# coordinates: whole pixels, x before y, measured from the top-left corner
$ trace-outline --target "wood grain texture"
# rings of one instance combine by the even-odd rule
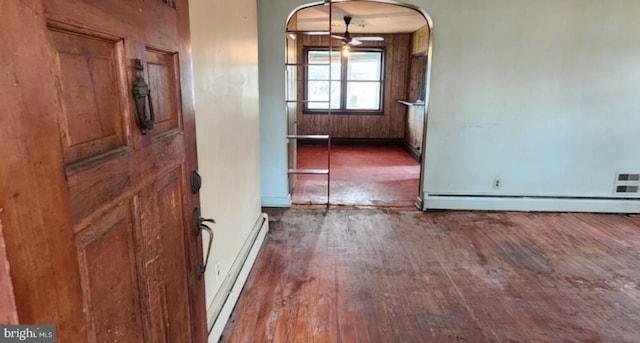
[[[636,342],[640,340],[640,236],[640,217],[616,215],[460,212],[423,212],[373,209],[323,209],[295,208],[278,215],[279,221],[274,223],[225,332],[222,342],[568,342]]]
[[[428,53],[428,50],[430,34],[429,26],[425,25],[416,31],[411,34],[411,55],[424,55]]]
[[[18,318],[13,289],[13,286],[10,273],[10,267],[6,252],[6,247],[2,230],[2,222],[0,219],[0,323],[7,324],[18,324]],[[0,213],[2,212],[2,208],[0,208]]]
[[[415,102],[419,100],[423,102],[425,101],[426,93],[426,75],[427,65],[428,61],[427,56],[421,56],[417,55],[415,56],[411,56],[409,64],[410,64],[408,92],[408,102]]]
[[[191,342],[191,336],[189,322],[189,312],[186,274],[185,249],[182,234],[182,185],[180,181],[182,177],[180,170],[174,170],[161,177],[149,187],[142,190],[136,199],[138,207],[141,213],[138,243],[141,261],[140,265],[142,282],[143,302],[148,309],[146,333],[147,341],[160,343],[181,342]]]
[[[145,53],[147,78],[152,94],[152,98],[155,115],[155,124],[153,134],[157,136],[173,129],[179,129],[181,121],[181,109],[178,88],[179,90],[179,77],[177,65],[178,61],[178,57],[176,53],[166,51],[162,51],[146,48]]]
[[[123,203],[97,220],[92,223],[90,227],[76,235],[76,244],[78,248],[84,298],[84,308],[92,310],[86,311],[87,321],[91,328],[89,339],[95,342],[113,342],[126,341],[137,342],[143,340],[143,331],[138,288],[137,283],[133,231],[132,207],[130,203]]]
[[[2,73],[0,145],[4,152],[0,184],[0,207],[5,208],[2,216],[19,320],[25,324],[56,324],[59,342],[163,342],[205,342],[207,335],[203,280],[198,280],[197,264],[202,258],[201,239],[195,235],[191,213],[199,202],[198,195],[190,193],[190,171],[197,169],[187,0],[175,1],[175,8],[158,1],[52,1],[2,2],[2,7],[12,20],[2,21]],[[143,136],[133,115],[131,85],[135,77],[134,62],[138,58],[144,61],[158,111],[158,131]]]
[[[67,164],[102,154],[116,148],[127,144],[125,123],[128,116],[125,99],[129,92],[123,68],[124,53],[122,41],[116,37],[90,35],[78,30],[64,30],[64,25],[49,26],[49,40],[54,51],[52,58],[58,95],[61,105],[60,124],[64,158]]]
[[[425,106],[407,106],[407,117],[405,133],[405,140],[410,146],[419,151],[422,151],[424,133],[425,121]]]
[[[411,102],[421,101],[426,103],[429,99],[426,99],[426,75],[428,60],[427,56],[430,36],[430,31],[427,24],[415,32],[411,34],[411,55],[409,65],[408,100]],[[424,136],[425,118],[425,106],[411,106],[406,108],[407,117],[405,125],[405,139],[408,144],[418,151],[422,149]]]
[[[0,29],[3,38],[0,42],[0,58],[3,62],[0,67],[0,146],[2,157],[0,180],[0,205],[7,255],[9,260],[19,321],[24,324],[49,323],[58,324],[58,341],[73,342],[75,337],[81,337],[80,342],[86,340],[87,327],[82,309],[72,304],[82,304],[82,294],[70,214],[71,210],[62,164],[63,159],[58,128],[58,104],[52,71],[48,64],[50,52],[42,5],[39,1],[2,1],[3,18],[0,22]]]
[[[98,32],[104,23],[122,16],[131,15],[127,11],[137,12],[138,24],[135,31],[127,32],[121,30],[131,23],[115,23],[109,30],[118,34],[125,43],[125,57],[121,59],[130,81],[136,77],[132,65],[135,59],[140,58],[145,66],[145,77],[151,89],[157,124],[149,134],[142,135],[133,116],[122,114],[132,140],[126,149],[99,159],[93,158],[79,161],[66,168],[75,231],[79,237],[95,226],[96,219],[106,215],[121,203],[132,203],[130,223],[112,235],[98,235],[92,246],[100,247],[90,255],[86,252],[80,252],[87,269],[100,271],[114,279],[104,283],[112,292],[103,292],[90,282],[84,282],[85,305],[92,323],[90,334],[97,341],[104,342],[127,338],[133,341],[170,342],[193,341],[188,284],[188,272],[185,242],[190,242],[196,248],[190,216],[193,206],[189,198],[187,184],[185,135],[181,129],[180,74],[178,70],[180,37],[178,33],[176,11],[158,2],[138,3],[133,6],[124,3],[96,4],[96,8],[107,14],[96,18],[97,22],[87,22],[86,16],[79,12],[61,13],[57,11],[68,3],[48,4],[50,22],[72,23],[84,32]],[[123,304],[122,315],[114,315],[115,308],[109,306],[116,299],[124,299],[125,303],[134,303],[129,312]],[[135,236],[133,251],[130,255],[124,253],[125,238]],[[109,252],[117,254],[110,268],[103,267],[102,255],[109,256]],[[119,280],[116,275],[128,275],[130,270],[136,273],[131,282],[111,283]],[[76,40],[70,42],[71,50],[86,51],[86,47]],[[122,102],[130,104],[130,83],[128,81]],[[155,21],[154,17],[172,18],[167,22]],[[101,82],[89,77],[86,82],[93,84]],[[73,88],[74,99],[83,95]],[[104,101],[106,94],[96,94]],[[92,273],[88,273],[87,279],[91,280]],[[164,29],[166,34],[158,36]]]
[[[386,47],[384,84],[385,90],[383,98],[384,104],[384,115],[344,115],[338,114],[332,115],[332,123],[331,132],[333,137],[342,138],[403,138],[405,126],[405,107],[397,102],[398,99],[406,99],[408,79],[410,39],[410,34],[396,34],[394,35],[379,35],[386,39],[382,42],[367,42],[361,47]],[[328,120],[327,115],[302,114],[302,106],[298,107],[298,134],[327,134],[328,130]],[[327,36],[300,35],[301,39],[298,39],[298,64],[304,64],[304,46],[328,46],[328,40]],[[298,72],[298,99],[304,99],[304,67],[299,67]],[[335,39],[333,45],[338,48],[341,43]]]

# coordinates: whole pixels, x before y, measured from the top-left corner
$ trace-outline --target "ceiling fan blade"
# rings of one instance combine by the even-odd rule
[[[335,35],[331,35],[331,37],[341,40],[347,40],[347,38],[343,36]]]
[[[305,35],[326,35],[330,32],[326,31],[299,31],[301,32],[297,32],[297,33]]]
[[[360,41],[384,41],[384,38],[382,37],[377,36],[373,36],[371,37],[355,37],[352,39],[356,39]]]
[[[353,38],[349,41],[348,45],[349,44],[353,46],[357,46],[362,45],[362,42],[359,40],[355,38]]]

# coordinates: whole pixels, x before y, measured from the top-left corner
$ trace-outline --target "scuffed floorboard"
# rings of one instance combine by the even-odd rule
[[[283,213],[279,221],[274,223],[223,336],[222,342],[565,342],[640,342],[640,217],[616,215],[461,212],[436,212],[426,213],[385,209],[328,209],[294,208]]]

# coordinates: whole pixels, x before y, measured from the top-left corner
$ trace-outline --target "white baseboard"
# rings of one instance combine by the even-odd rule
[[[286,208],[291,207],[291,198],[289,194],[288,196],[284,197],[261,197],[261,206],[263,207],[267,207]]]
[[[415,203],[414,203],[417,209],[423,209],[424,211],[424,203],[423,199],[419,196],[417,196],[416,199]]]
[[[267,233],[269,231],[267,214],[262,213],[251,231],[247,240],[242,247],[229,272],[207,310],[209,334],[208,343],[217,343],[233,310],[255,261]]]
[[[424,194],[423,210],[434,209],[467,210],[510,211],[529,211],[552,212],[587,212],[610,213],[640,213],[640,199],[619,199],[577,198],[532,197],[503,197],[481,196],[452,196],[432,195]]]

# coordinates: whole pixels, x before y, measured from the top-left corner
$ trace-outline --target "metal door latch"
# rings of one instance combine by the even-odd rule
[[[205,272],[207,268],[211,250],[213,242],[214,234],[211,228],[207,223],[215,224],[216,223],[214,219],[201,217],[199,207],[194,208],[194,225],[196,229],[195,233],[197,237],[201,231],[207,232],[209,236],[208,247],[206,250],[206,254],[205,256],[204,263],[200,262],[197,267],[198,279],[201,279]]]

